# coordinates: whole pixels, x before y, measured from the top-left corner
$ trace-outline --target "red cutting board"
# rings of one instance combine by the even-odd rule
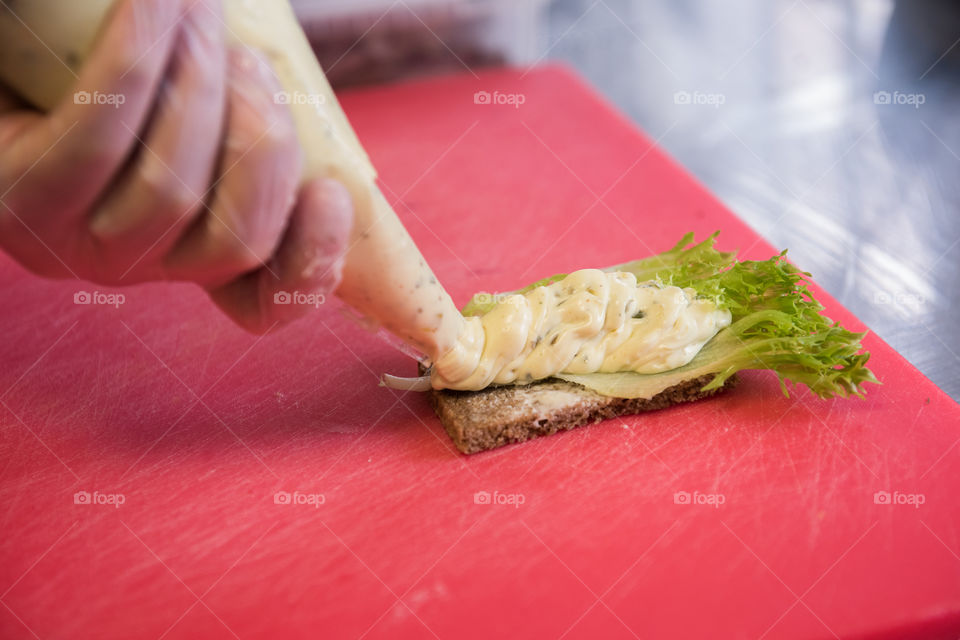
[[[398,638],[955,637],[960,630],[960,408],[875,335],[866,340],[880,385],[863,400],[820,400],[803,391],[785,399],[772,374],[747,372],[738,388],[716,399],[605,423],[467,458],[456,452],[422,396],[377,387],[380,372],[412,374],[414,363],[347,320],[330,305],[313,317],[258,340],[233,327],[190,285],[130,287],[120,308],[73,304],[74,293],[91,285],[38,280],[5,259],[0,266],[2,365],[0,376],[0,638]],[[686,232],[722,230],[719,246],[762,259],[776,252],[567,70],[549,66],[525,75],[512,70],[460,76],[346,94],[343,103],[381,173],[386,192],[423,251],[460,304],[475,290],[507,290],[554,272],[618,263],[669,248]],[[818,289],[831,316],[858,330],[862,323]],[[522,105],[499,104],[493,95],[522,94]],[[491,104],[474,104],[476,91],[491,92]],[[275,504],[276,492],[288,492],[296,504]]]

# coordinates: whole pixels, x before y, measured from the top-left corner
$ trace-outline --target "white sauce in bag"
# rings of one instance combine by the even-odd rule
[[[352,196],[356,218],[337,296],[427,356],[434,364],[432,384],[435,388],[480,389],[492,383],[527,382],[560,373],[631,370],[649,374],[685,365],[718,330],[730,323],[729,313],[716,309],[712,302],[696,299],[693,291],[636,282],[633,275],[589,270],[577,271],[560,282],[509,298],[482,317],[463,318],[434,275],[408,233],[375,184],[376,174],[330,87],[287,1],[283,0],[223,0],[228,38],[268,56],[287,93],[306,161],[302,180],[331,176],[344,184]],[[92,47],[101,23],[114,0],[9,0],[0,13],[0,79],[40,108],[50,109],[72,91],[75,76]]]
[[[414,242],[375,184],[376,174],[329,85],[287,1],[280,0],[227,0],[223,1],[227,37],[266,55],[290,96],[289,102],[305,157],[304,181],[322,176],[338,179],[351,192],[356,218],[337,296],[423,353],[434,359],[448,352],[455,345],[464,321],[445,289],[438,282]],[[77,72],[91,49],[98,29],[114,0],[21,0],[0,11],[0,78],[39,107],[50,109],[72,91],[74,76],[61,60]]]

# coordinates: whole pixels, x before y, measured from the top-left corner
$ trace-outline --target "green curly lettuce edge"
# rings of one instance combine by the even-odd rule
[[[765,261],[737,261],[735,253],[719,251],[714,247],[718,231],[705,240],[694,244],[694,233],[688,233],[671,250],[646,258],[610,267],[604,270],[632,272],[639,281],[653,280],[663,285],[694,288],[698,296],[713,300],[718,306],[731,312],[732,324],[721,331],[685,366],[655,375],[630,372],[581,374],[559,374],[558,378],[582,385],[604,395],[626,398],[649,398],[681,382],[709,375],[713,376],[702,390],[707,391],[719,388],[737,371],[749,369],[771,370],[777,374],[784,394],[790,396],[787,382],[804,385],[821,398],[863,396],[865,383],[880,383],[866,366],[870,353],[861,353],[861,341],[866,334],[848,331],[820,313],[824,308],[811,294],[808,287],[809,274],[798,270],[785,259],[786,251]],[[498,297],[480,292],[463,309],[464,315],[482,315],[495,306]],[[521,293],[562,280],[567,274],[556,274],[512,293]]]

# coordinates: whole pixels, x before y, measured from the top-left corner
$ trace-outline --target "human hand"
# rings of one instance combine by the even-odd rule
[[[342,185],[326,179],[300,186],[302,154],[288,107],[273,98],[282,89],[269,64],[247,48],[229,48],[224,40],[219,0],[203,0],[185,5],[169,0],[123,0],[117,3],[77,80],[75,90],[46,115],[31,109],[0,91],[0,246],[29,270],[48,277],[75,277],[113,286],[165,279],[194,281],[207,289],[216,303],[241,325],[255,332],[296,317],[312,306],[272,304],[277,290],[328,294],[337,284],[352,220],[350,199]]]

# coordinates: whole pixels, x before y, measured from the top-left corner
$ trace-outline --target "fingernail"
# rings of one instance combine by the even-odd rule
[[[251,109],[259,113],[268,112],[273,104],[283,104],[282,88],[273,70],[267,61],[257,53],[245,47],[232,47],[229,54],[229,62],[230,70],[229,77],[230,85],[233,89]]]
[[[277,75],[267,60],[258,52],[244,46],[236,46],[230,48],[230,63],[234,70],[240,73],[242,77],[248,77],[254,75],[261,79],[266,79],[274,85],[279,85],[279,80]]]

